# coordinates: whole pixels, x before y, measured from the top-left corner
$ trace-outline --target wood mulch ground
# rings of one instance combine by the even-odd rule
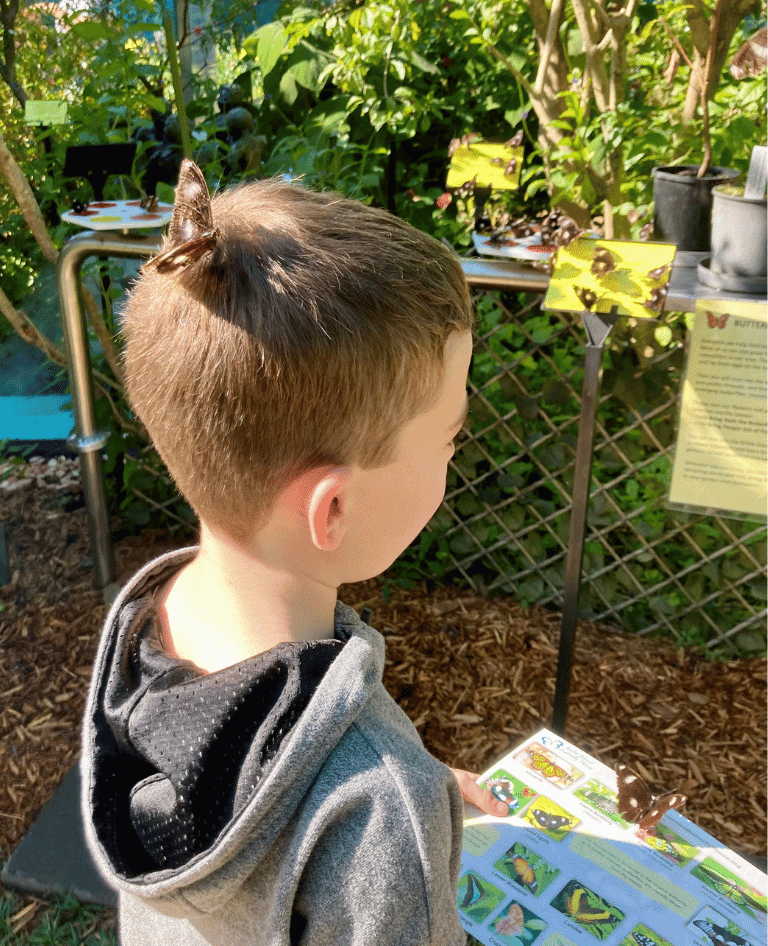
[[[656,789],[681,789],[691,796],[684,813],[716,837],[743,854],[766,855],[766,663],[761,658],[715,664],[696,652],[583,624],[578,631],[566,737],[609,765],[618,761],[633,764]],[[0,520],[6,529],[11,581],[0,590],[0,861],[8,856],[77,757],[80,720],[99,628],[104,615],[101,593],[94,589],[87,524],[75,472],[46,474],[41,464],[30,485],[0,492]],[[387,686],[418,727],[428,748],[446,763],[480,772],[516,743],[550,722],[559,632],[559,614],[539,608],[524,610],[512,599],[486,601],[463,590],[408,591],[394,588],[385,602],[381,579],[343,589],[342,599],[358,609],[366,605],[388,642]],[[149,559],[179,543],[167,534],[149,530],[142,535],[117,537],[116,556],[121,581]]]

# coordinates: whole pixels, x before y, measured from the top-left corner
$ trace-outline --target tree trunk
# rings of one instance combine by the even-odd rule
[[[8,149],[0,131],[0,169],[8,181],[15,199],[21,210],[25,220],[47,260],[55,265],[58,255],[58,251],[51,240],[43,217],[36,199],[23,172],[13,156]]]
[[[691,38],[694,46],[693,65],[681,117],[683,125],[690,123],[696,114],[701,94],[701,77],[710,46],[715,43],[707,84],[706,95],[708,100],[712,99],[719,85],[720,78],[725,65],[732,40],[742,20],[750,13],[760,14],[760,0],[727,0],[718,2],[719,12],[716,37],[712,35],[713,16],[709,16],[702,0],[694,0],[687,13],[687,17]]]
[[[19,0],[0,0],[0,21],[2,25],[3,34],[2,38],[3,52],[0,62],[0,76],[6,83],[23,108],[27,100],[27,94],[16,78],[15,68],[16,56],[16,33],[15,29],[19,8]]]

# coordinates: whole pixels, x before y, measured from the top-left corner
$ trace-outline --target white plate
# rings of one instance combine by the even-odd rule
[[[473,232],[473,241],[478,253],[484,255],[516,259],[532,261],[547,261],[551,255],[551,250],[537,250],[532,247],[542,247],[540,236],[536,234],[526,237],[515,239],[515,245],[502,245],[490,242],[489,236]]]
[[[173,209],[172,205],[160,203],[156,211],[151,213],[141,208],[139,200],[130,200],[90,202],[87,207],[85,213],[77,213],[72,209],[61,214],[62,220],[92,230],[119,230],[162,227],[170,221]]]

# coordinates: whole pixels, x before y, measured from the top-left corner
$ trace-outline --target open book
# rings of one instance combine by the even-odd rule
[[[641,780],[630,779],[640,802],[634,824],[620,815],[616,773],[548,730],[541,730],[487,771],[479,780],[509,805],[509,816],[501,819],[468,807],[465,819],[463,853],[457,904],[464,929],[485,946],[589,946],[597,941],[612,946],[766,946],[767,876],[674,810],[667,810],[654,826],[654,807],[663,809],[677,798],[654,803]]]

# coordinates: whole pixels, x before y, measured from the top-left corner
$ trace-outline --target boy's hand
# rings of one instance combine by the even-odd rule
[[[507,804],[498,799],[487,789],[476,783],[478,775],[462,770],[451,769],[451,770],[459,785],[464,800],[474,805],[485,813],[500,817],[506,817],[509,811]]]

